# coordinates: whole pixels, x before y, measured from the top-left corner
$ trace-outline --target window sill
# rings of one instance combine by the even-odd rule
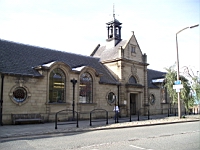
[[[85,106],[83,105],[88,106],[94,106],[98,104],[96,103],[77,103],[77,105],[78,105]]]
[[[45,104],[52,105],[68,105],[72,103],[66,102],[59,102],[61,103],[57,102],[51,102],[53,103],[50,102]]]

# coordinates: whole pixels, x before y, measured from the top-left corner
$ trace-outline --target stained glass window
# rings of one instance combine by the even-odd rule
[[[21,103],[25,101],[27,97],[27,93],[26,89],[25,89],[21,87],[18,87],[14,89],[13,94],[13,98],[17,103]]]

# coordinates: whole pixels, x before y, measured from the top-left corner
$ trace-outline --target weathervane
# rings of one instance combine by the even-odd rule
[[[114,2],[113,5],[113,17],[115,20],[115,13]]]

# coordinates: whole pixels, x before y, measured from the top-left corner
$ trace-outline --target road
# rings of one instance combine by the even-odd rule
[[[190,122],[186,123],[182,123],[163,125],[152,126],[129,128],[115,129],[107,130],[103,130],[87,132],[79,132],[59,134],[52,135],[40,137],[21,138],[9,141],[5,141],[0,143],[0,149],[3,150],[47,150],[45,149],[52,150],[74,149],[79,150],[170,150],[195,150],[200,149],[200,122]]]

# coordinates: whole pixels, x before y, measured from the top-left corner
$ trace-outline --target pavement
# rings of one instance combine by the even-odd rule
[[[151,116],[149,121],[147,117],[140,118],[141,121],[137,121],[137,116],[133,117],[132,118],[131,123],[129,119],[130,118],[119,118],[118,123],[117,122],[116,124],[114,119],[109,119],[107,125],[105,120],[98,120],[98,122],[92,122],[92,126],[90,126],[90,121],[88,120],[80,120],[77,128],[77,124],[69,124],[61,125],[59,124],[63,122],[58,122],[57,129],[55,129],[55,124],[54,122],[50,123],[37,124],[33,124],[11,125],[6,125],[0,126],[0,142],[5,141],[11,139],[25,138],[33,136],[46,136],[59,134],[72,133],[74,134],[80,132],[86,132],[98,130],[115,129],[121,128],[138,127],[146,126],[161,125],[167,124],[178,123],[190,122],[199,121],[200,123],[200,116],[199,114],[197,115],[186,115],[185,118],[181,118],[181,119],[176,116],[167,117],[165,116]]]

